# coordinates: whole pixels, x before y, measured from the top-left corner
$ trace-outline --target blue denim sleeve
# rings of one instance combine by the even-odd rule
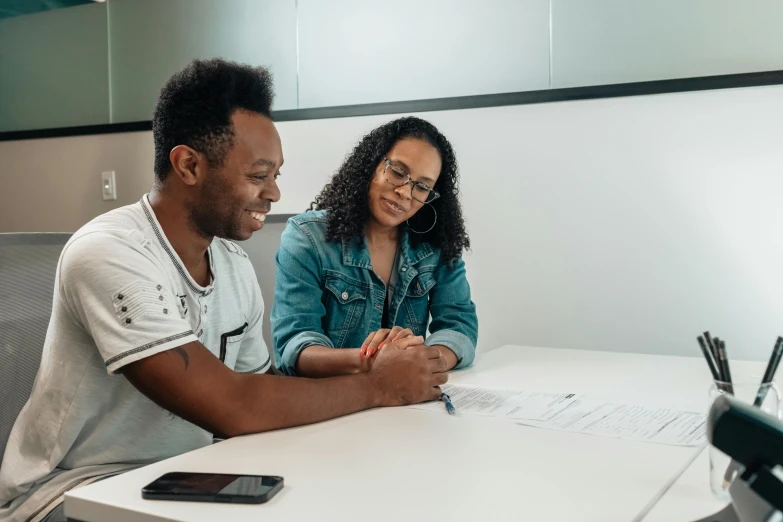
[[[277,274],[273,308],[270,317],[272,328],[276,367],[285,375],[296,375],[296,363],[300,353],[306,348],[313,345],[333,346],[331,340],[324,334],[321,322],[326,313],[322,300],[322,291],[320,283],[320,261],[316,247],[310,236],[297,223],[289,221],[282,235],[279,249],[276,255]]]
[[[425,341],[425,345],[444,345],[454,352],[458,360],[456,369],[468,367],[474,361],[478,332],[478,322],[475,304],[471,301],[470,287],[466,277],[465,263],[460,257],[451,267],[441,263],[436,267],[435,276],[436,284],[430,292],[430,312],[432,319],[429,329],[431,334]]]

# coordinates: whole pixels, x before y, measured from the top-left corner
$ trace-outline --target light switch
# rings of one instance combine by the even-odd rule
[[[117,200],[116,192],[116,188],[115,171],[107,171],[101,173],[101,179],[103,200]]]

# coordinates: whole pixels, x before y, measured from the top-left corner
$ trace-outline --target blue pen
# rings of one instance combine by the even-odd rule
[[[439,400],[443,402],[444,402],[447,411],[449,415],[454,415],[456,414],[456,410],[451,401],[450,397],[446,392],[442,393]]]

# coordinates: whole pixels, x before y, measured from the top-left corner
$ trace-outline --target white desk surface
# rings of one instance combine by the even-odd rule
[[[273,520],[278,521],[393,521],[403,520],[504,521],[630,521],[692,454],[695,448],[670,446],[531,428],[500,420],[400,408],[387,408],[368,411],[314,425],[235,438],[69,492],[66,496],[66,515],[84,522]],[[481,354],[472,368],[451,374],[451,382],[538,390],[586,392],[595,397],[706,411],[710,376],[703,358],[681,357],[511,346],[506,346]],[[142,500],[140,488],[169,471],[188,471],[282,475],[286,487],[268,503],[256,506]],[[718,510],[722,505],[709,493],[706,451],[645,520],[666,522],[695,520]],[[731,367],[736,379],[760,380],[765,364],[738,361]]]

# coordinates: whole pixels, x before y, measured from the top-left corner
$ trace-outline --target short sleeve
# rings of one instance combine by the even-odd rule
[[[93,232],[75,239],[65,249],[60,260],[58,286],[61,297],[69,312],[85,329],[96,345],[109,373],[114,373],[127,364],[184,344],[198,340],[188,321],[180,316],[173,290],[167,286],[168,278],[164,269],[149,250],[144,247],[146,241],[140,233],[125,233]]]

